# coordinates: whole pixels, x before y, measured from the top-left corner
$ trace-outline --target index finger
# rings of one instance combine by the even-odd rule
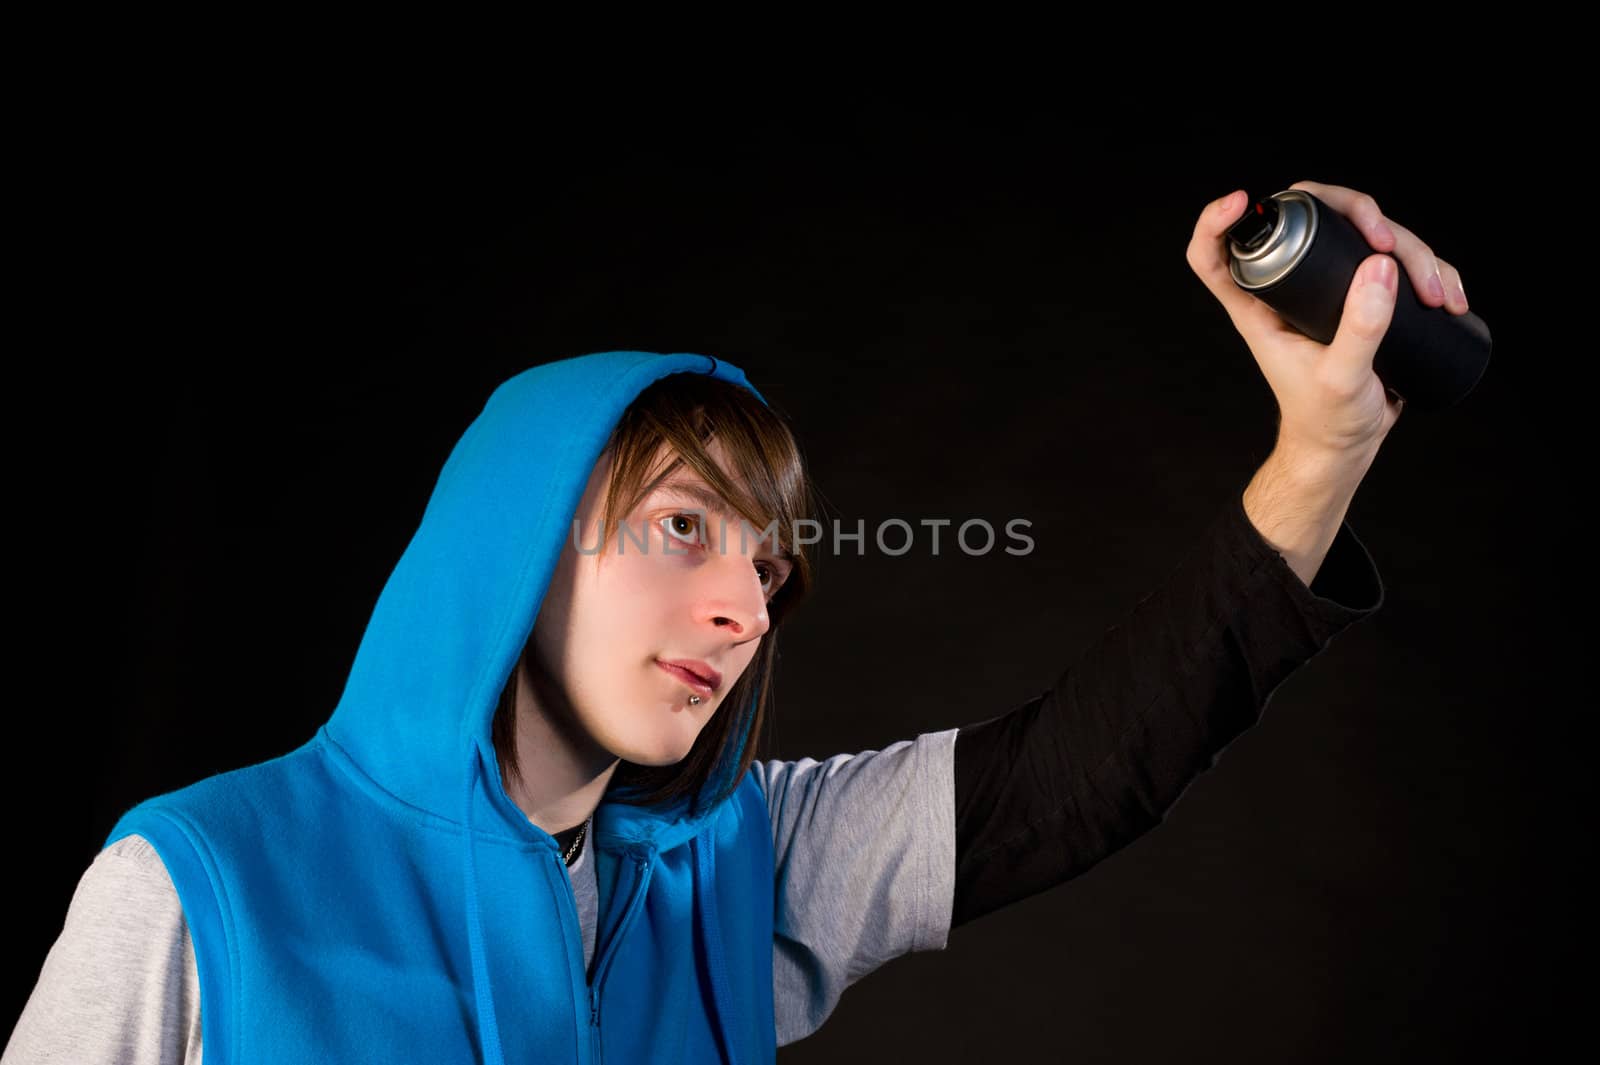
[[[1395,251],[1398,238],[1386,223],[1381,210],[1372,196],[1346,187],[1310,181],[1301,181],[1293,184],[1289,188],[1307,191],[1352,221],[1376,251],[1388,253]]]
[[[1191,267],[1226,310],[1239,332],[1247,337],[1276,324],[1276,316],[1260,301],[1237,285],[1232,278],[1226,247],[1226,233],[1242,214],[1248,200],[1241,189],[1208,204],[1197,222],[1187,250],[1187,259]]]

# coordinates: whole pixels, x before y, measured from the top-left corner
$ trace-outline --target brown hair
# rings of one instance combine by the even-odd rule
[[[704,799],[713,804],[729,795],[753,761],[767,721],[781,623],[806,597],[812,584],[812,567],[803,545],[792,542],[797,520],[812,519],[821,510],[798,444],[782,416],[743,386],[702,373],[677,371],[645,388],[622,414],[601,455],[611,456],[601,548],[657,483],[681,465],[693,470],[759,533],[777,521],[777,542],[771,546],[792,562],[791,572],[768,603],[770,626],[751,661],[681,761],[669,766],[642,766],[622,760],[612,778],[615,800],[635,805],[652,805],[698,795],[719,763],[749,734],[724,794]],[[519,662],[501,695],[491,729],[503,777],[517,773],[515,738],[515,688]],[[706,449],[713,436],[721,443],[733,474],[724,473]],[[646,484],[664,444],[674,458]],[[526,647],[522,655],[530,669],[537,669],[537,658]]]

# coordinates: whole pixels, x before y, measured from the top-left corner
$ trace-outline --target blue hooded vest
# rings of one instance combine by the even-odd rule
[[[195,949],[206,1065],[357,1062],[516,1063],[774,1062],[773,955],[774,865],[768,809],[755,777],[747,773],[725,801],[707,802],[732,786],[755,705],[744,706],[740,749],[727,750],[701,793],[670,806],[644,807],[618,802],[613,786],[595,812],[590,838],[600,900],[592,974],[585,970],[579,918],[555,838],[533,824],[504,792],[490,730],[496,702],[528,638],[593,466],[624,409],[650,382],[679,371],[709,374],[755,391],[738,368],[704,355],[616,351],[542,364],[501,383],[451,451],[416,532],[381,591],[338,704],[328,721],[298,750],[142,802],[120,817],[105,845],[136,832],[152,842],[174,882]]]

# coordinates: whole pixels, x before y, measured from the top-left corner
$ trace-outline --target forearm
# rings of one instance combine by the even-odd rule
[[[1158,824],[1193,780],[1213,765],[1224,748],[1259,719],[1276,687],[1347,627],[1379,609],[1384,591],[1372,558],[1347,525],[1337,527],[1314,587],[1307,585],[1251,523],[1240,495],[1232,495],[1200,543],[1187,552],[1167,580],[1100,636],[1048,690],[1007,714],[960,729],[955,751],[957,876],[952,928],[1077,876]],[[1271,489],[1276,466],[1264,478]]]
[[[1309,587],[1325,559],[1345,517],[1352,498],[1375,457],[1376,449],[1340,454],[1309,453],[1291,448],[1280,441],[1245,489],[1242,500],[1245,513],[1261,537],[1283,556],[1292,571]]]

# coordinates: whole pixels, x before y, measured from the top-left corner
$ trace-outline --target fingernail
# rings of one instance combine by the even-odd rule
[[[1387,256],[1382,256],[1373,260],[1367,269],[1366,283],[1380,285],[1386,289],[1393,290],[1395,283],[1395,265],[1392,259]]]
[[[1430,296],[1444,302],[1446,296],[1445,292],[1440,276],[1436,273],[1429,278],[1427,285],[1428,292]]]
[[[1393,231],[1385,224],[1380,222],[1376,228],[1377,236],[1381,239],[1395,240]]]
[[[1457,283],[1458,293],[1463,306],[1467,306],[1467,298],[1464,291],[1464,286],[1458,278]]]

